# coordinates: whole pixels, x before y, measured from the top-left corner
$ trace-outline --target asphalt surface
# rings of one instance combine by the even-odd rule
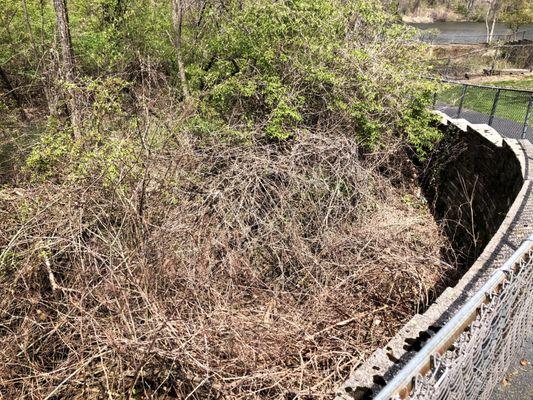
[[[533,328],[531,328],[524,350],[517,354],[515,359],[512,363],[504,378],[495,389],[490,400],[529,400],[533,399]]]

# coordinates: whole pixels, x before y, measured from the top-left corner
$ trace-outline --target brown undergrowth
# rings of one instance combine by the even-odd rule
[[[409,178],[410,165],[399,144],[363,157],[353,134],[304,132],[286,143],[204,141],[191,134],[175,133],[170,142],[135,156],[141,172],[132,179],[128,174],[131,166],[124,162],[112,186],[98,170],[76,181],[56,179],[1,189],[0,200],[0,397],[35,399],[83,398],[278,399],[329,399],[334,388],[375,349],[382,345],[444,286],[449,267],[439,261],[439,253],[447,243]]]

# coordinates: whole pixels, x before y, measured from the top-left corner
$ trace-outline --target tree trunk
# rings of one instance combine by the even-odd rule
[[[58,92],[55,88],[57,79],[54,79],[57,69],[57,59],[54,45],[50,48],[46,43],[45,38],[45,0],[40,0],[40,30],[39,34],[40,42],[40,55],[37,59],[41,58],[48,61],[43,63],[43,88],[47,103],[50,115],[54,116],[58,116]]]
[[[40,61],[44,58],[44,38],[42,38],[42,30],[41,33],[41,43],[39,48],[37,45],[36,40],[31,25],[26,0],[22,0],[23,13],[26,29],[28,33],[36,67],[40,65]],[[45,62],[44,65],[41,82],[49,110],[51,115],[55,115],[56,108],[51,91],[52,83],[50,77],[50,71],[46,68],[51,68],[52,63],[51,62],[47,65]],[[43,18],[43,5],[41,2],[41,18]]]
[[[489,2],[489,5],[485,19],[486,30],[487,34],[487,43],[489,44],[492,42],[495,26],[500,5],[499,0],[493,0]]]
[[[492,23],[490,31],[489,39],[489,43],[491,43],[493,38],[495,26],[496,20],[496,12],[494,12],[493,16]]]
[[[476,0],[468,0],[467,5],[467,15],[471,15],[475,1]]]
[[[412,12],[415,14],[417,14],[419,10],[421,3],[420,5],[421,1],[422,0],[415,0],[412,8]]]
[[[80,126],[81,120],[77,94],[73,86],[75,82],[74,76],[75,64],[70,32],[66,0],[54,0],[54,5],[56,16],[57,27],[60,41],[61,53],[60,74],[62,78],[68,86],[67,91],[68,105],[74,137],[77,138],[80,136]]]
[[[486,34],[486,40],[487,44],[490,44],[491,40],[490,30],[489,23],[490,16],[492,8],[492,4],[490,4],[487,11],[485,18]]]
[[[172,0],[172,18],[174,33],[174,45],[176,53],[176,59],[178,66],[179,71],[178,71],[182,87],[183,98],[187,101],[189,98],[189,92],[185,72],[183,60],[182,55],[182,31],[184,10],[183,7],[183,0]]]

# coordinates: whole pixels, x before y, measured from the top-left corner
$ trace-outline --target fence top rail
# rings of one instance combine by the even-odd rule
[[[443,82],[451,84],[463,85],[473,87],[496,90],[506,91],[517,92],[528,93],[532,95],[533,95],[533,90],[525,89],[521,89],[502,87],[485,85],[473,84],[445,79],[439,79]]]
[[[487,293],[491,293],[502,281],[506,279],[508,272],[512,271],[514,267],[533,247],[533,234],[527,238],[511,257],[507,260],[503,266],[496,270],[489,280],[483,285],[457,313],[453,318],[449,321],[422,348],[376,396],[374,400],[388,400],[397,396],[406,395],[405,390],[412,384],[412,380],[420,373],[427,368],[435,354],[442,354],[452,344],[468,323],[478,308],[486,298]]]

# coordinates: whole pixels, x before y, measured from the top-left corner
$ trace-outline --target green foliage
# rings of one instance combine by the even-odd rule
[[[70,131],[59,129],[57,120],[51,117],[48,122],[47,128],[41,136],[26,160],[26,171],[29,172],[34,180],[46,180],[55,177],[61,172],[65,162],[70,161],[73,150],[73,142]]]
[[[91,1],[81,0],[73,0],[68,3],[70,8],[72,37],[77,53],[82,55],[85,67],[90,70],[111,69],[123,69],[138,61],[139,54],[152,56],[165,61],[172,58],[173,53],[168,34],[171,30],[169,2],[151,2],[147,0],[130,1],[104,0]]]
[[[83,135],[74,141],[71,130],[62,128],[57,118],[49,118],[45,131],[39,138],[26,160],[25,171],[31,174],[33,180],[58,180],[65,179],[71,181],[97,177],[101,179],[105,187],[119,186],[124,179],[133,180],[139,178],[141,166],[137,154],[143,145],[138,141],[123,134],[134,129],[135,120],[129,119],[123,109],[123,91],[129,84],[119,78],[112,77],[105,79],[85,79],[80,86],[73,87],[80,96],[90,99],[84,112]]]
[[[100,179],[105,187],[119,189],[125,178],[129,180],[136,179],[140,176],[141,166],[138,162],[138,156],[135,142],[121,137],[109,136],[105,137],[95,132],[88,133],[78,140],[73,140],[70,131],[52,128],[53,124],[40,138],[26,160],[25,171],[31,174],[33,180],[42,181],[46,180],[61,181],[65,180],[73,182],[88,179]]]
[[[466,4],[460,3],[456,5],[456,11],[460,14],[464,16],[468,16],[469,15],[469,11]]]
[[[427,93],[435,89],[433,83],[423,83],[420,77],[429,72],[424,46],[412,41],[414,31],[383,10],[380,2],[365,0],[282,0],[278,1],[230,0],[222,6],[215,2],[189,2],[185,13],[182,40],[182,50],[187,82],[195,108],[181,129],[190,129],[201,135],[246,143],[254,135],[277,141],[297,138],[300,132],[324,129],[353,134],[369,149],[386,145],[391,137],[401,137],[421,152],[435,139],[435,132],[429,128],[431,117],[423,108],[427,103]],[[134,86],[146,78],[142,69],[149,65],[151,73],[174,85],[170,93],[181,93],[176,54],[172,41],[175,34],[172,29],[171,2],[98,0],[70,0],[68,4],[72,37],[77,66],[77,83],[71,88],[83,98],[83,132],[92,137],[125,137],[131,123],[123,111],[126,80],[132,80]],[[40,76],[51,58],[48,50],[54,43],[54,9],[48,2],[27,1],[27,15],[21,9],[19,0],[0,0],[10,17],[3,17],[6,29],[1,34],[0,61],[13,71],[23,71],[24,76]],[[55,164],[59,153],[65,152],[65,133],[61,133],[50,148],[32,156],[30,164],[39,170]],[[53,134],[49,128],[40,145],[51,142]]]
[[[421,104],[414,105],[402,116],[402,125],[409,142],[414,150],[421,159],[425,159],[427,154],[442,137],[441,132],[435,128],[437,117],[429,111],[426,104],[421,103]]]
[[[430,116],[419,108],[432,84],[421,85],[419,76],[427,71],[427,66],[420,46],[409,41],[414,33],[409,28],[397,23],[396,18],[385,13],[377,2],[365,1],[293,0],[275,2],[246,1],[241,9],[235,1],[229,11],[219,21],[219,27],[195,45],[193,61],[188,63],[187,75],[193,90],[201,100],[200,112],[229,125],[244,126],[250,123],[261,127],[267,138],[281,140],[297,135],[300,130],[312,130],[337,124],[339,128],[354,132],[363,144],[370,148],[387,142],[387,136],[404,135],[417,149],[435,138],[435,132],[428,128]],[[415,114],[422,120],[414,121]]]
[[[519,30],[521,26],[533,23],[533,4],[528,0],[506,0],[504,3],[504,9],[503,18],[509,25],[511,29],[515,32]]]
[[[410,105],[402,115],[400,124],[402,132],[407,138],[413,149],[421,159],[424,159],[428,152],[433,148],[434,144],[442,139],[442,134],[437,128],[437,118],[431,110],[434,95],[437,89],[433,83],[421,81],[419,89],[421,94],[417,97],[413,97]]]
[[[127,188],[127,185],[122,185],[124,179],[129,181],[139,179],[141,172],[141,166],[138,162],[138,155],[136,149],[136,143],[130,140],[114,137],[110,137],[104,138],[95,134],[89,141],[85,140],[84,147],[90,147],[90,150],[86,150],[80,153],[79,157],[76,161],[75,167],[70,176],[70,179],[81,179],[98,177],[102,179],[104,187],[116,189]]]
[[[7,279],[13,275],[19,268],[19,265],[22,260],[22,256],[8,249],[4,249],[0,254],[0,281]]]
[[[81,97],[86,98],[87,109],[84,111],[91,117],[85,119],[84,126],[86,130],[95,130],[101,134],[105,131],[111,131],[122,124],[127,115],[123,108],[124,102],[124,92],[131,84],[118,77],[110,77],[108,78],[85,78],[75,89]]]

